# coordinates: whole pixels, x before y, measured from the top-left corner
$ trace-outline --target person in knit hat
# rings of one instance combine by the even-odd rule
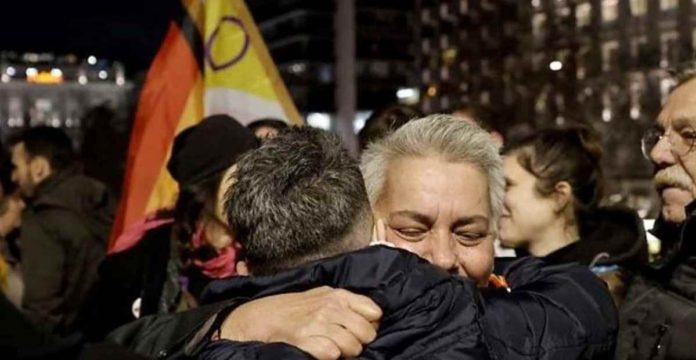
[[[234,164],[241,155],[260,145],[254,133],[228,115],[213,115],[203,119],[200,123],[184,130],[176,136],[167,166],[168,171],[179,187],[179,193],[174,208],[160,210],[124,232],[117,241],[116,245],[100,267],[98,286],[89,310],[98,314],[86,333],[97,340],[115,327],[147,315],[169,313],[196,307],[201,292],[211,280],[236,275],[237,250],[233,235],[224,221],[217,215],[219,206],[216,201],[221,185],[234,170]],[[108,312],[100,311],[106,308]]]

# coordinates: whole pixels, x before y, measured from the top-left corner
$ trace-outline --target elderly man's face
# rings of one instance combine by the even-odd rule
[[[493,242],[491,231],[493,221],[490,217],[490,208],[487,177],[472,164],[448,162],[438,157],[425,158],[408,158],[392,161],[389,165],[383,191],[375,206],[375,217],[384,220],[386,227],[386,240],[400,247],[415,253],[447,271],[476,280],[481,285],[485,285],[493,267]]]
[[[684,222],[686,216],[684,207],[696,197],[696,150],[692,145],[696,139],[696,95],[696,80],[691,80],[677,88],[672,92],[658,117],[656,125],[664,134],[650,152],[650,157],[656,168],[655,183],[663,201],[662,214],[666,221],[676,223]]]

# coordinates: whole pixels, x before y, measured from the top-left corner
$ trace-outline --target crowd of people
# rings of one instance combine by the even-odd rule
[[[0,327],[0,350],[3,358],[80,358],[327,359],[350,358],[379,359],[435,358],[440,359],[631,359],[696,358],[696,106],[696,71],[693,64],[682,71],[654,126],[643,138],[643,150],[655,166],[655,184],[664,204],[652,233],[664,244],[659,261],[649,263],[645,230],[638,215],[630,209],[603,206],[600,135],[584,124],[540,130],[515,139],[505,139],[504,122],[492,112],[466,105],[444,114],[423,114],[407,106],[394,106],[373,113],[360,133],[361,158],[352,157],[335,134],[307,127],[290,127],[277,119],[261,119],[245,127],[228,115],[212,115],[177,135],[166,168],[180,189],[175,205],[148,215],[119,235],[114,247],[108,248],[116,201],[104,184],[80,174],[70,139],[62,130],[48,127],[29,128],[10,139],[7,156],[1,159],[0,216],[0,303],[3,315]]]

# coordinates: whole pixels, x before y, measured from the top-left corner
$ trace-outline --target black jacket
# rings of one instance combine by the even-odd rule
[[[104,185],[87,177],[71,174],[62,174],[49,177],[37,187],[35,196],[29,203],[23,215],[21,242],[21,259],[25,290],[23,302],[23,308],[34,323],[57,335],[67,335],[79,327],[81,307],[90,289],[96,278],[97,266],[104,256],[109,232],[112,223],[114,206],[112,198]]]
[[[211,283],[206,299],[215,303],[186,313],[156,318],[147,318],[117,330],[110,338],[142,354],[172,358],[194,356],[216,359],[307,358],[306,354],[291,346],[282,344],[239,343],[223,341],[211,343],[207,340],[226,313],[243,301],[279,293],[305,290],[324,285],[343,288],[371,297],[384,311],[377,339],[366,347],[361,357],[370,359],[423,357],[444,359],[493,358],[601,358],[613,353],[616,327],[615,310],[605,286],[587,269],[573,265],[545,267],[541,261],[529,258],[518,260],[506,266],[506,275],[511,283],[512,291],[490,289],[482,293],[469,280],[448,275],[415,255],[401,250],[382,247],[371,247],[363,250],[324,260],[271,277],[235,278]]]
[[[675,247],[666,252],[668,256],[660,263],[644,268],[631,284],[625,302],[620,310],[620,329],[617,345],[617,359],[696,359],[696,200],[687,207],[688,218],[678,231],[678,239],[665,239],[662,243]],[[672,230],[668,234],[676,234]]]
[[[617,207],[605,207],[597,209],[583,218],[580,234],[580,240],[555,251],[542,258],[546,262],[550,264],[559,264],[575,262],[587,266],[594,266],[606,267],[614,265],[619,265],[633,269],[648,264],[648,254],[647,243],[643,226],[642,220],[634,210]],[[518,250],[518,254],[522,256],[529,255],[523,250]]]
[[[178,261],[177,249],[172,238],[172,223],[166,223],[147,231],[139,242],[131,248],[107,256],[99,267],[99,277],[88,306],[92,315],[86,333],[90,339],[99,340],[117,327],[137,319],[132,308],[137,299],[140,303],[139,318],[150,315],[171,313],[176,311],[182,297],[181,276],[186,276],[189,292],[197,300],[203,288],[212,280],[193,267],[184,271]],[[110,309],[106,313],[103,309]]]

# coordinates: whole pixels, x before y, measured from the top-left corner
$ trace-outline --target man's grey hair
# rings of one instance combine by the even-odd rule
[[[374,207],[382,194],[390,162],[400,158],[437,156],[451,162],[460,162],[472,164],[481,170],[487,176],[491,214],[493,229],[497,229],[497,221],[501,211],[505,189],[505,183],[499,149],[493,142],[490,135],[478,126],[449,115],[435,114],[411,121],[388,136],[371,144],[362,155],[361,167],[365,181],[370,203]],[[467,193],[460,196],[466,197]]]
[[[226,192],[223,201],[224,214],[242,247],[242,253],[254,275],[270,274],[326,257],[358,249],[367,245],[370,239],[372,218],[363,179],[357,162],[345,149],[337,136],[317,129],[302,127],[283,131],[275,138],[266,140],[260,147],[245,154],[238,160],[236,172],[232,175],[236,180]]]

